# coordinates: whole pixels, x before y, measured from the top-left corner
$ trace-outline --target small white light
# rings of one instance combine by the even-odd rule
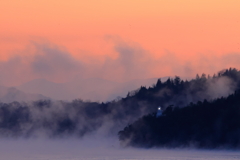
[[[159,107],[158,110],[161,110],[161,107]]]

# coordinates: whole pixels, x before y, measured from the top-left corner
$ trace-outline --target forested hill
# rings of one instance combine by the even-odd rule
[[[177,75],[174,79],[169,79],[162,83],[160,78],[152,87],[147,88],[142,86],[142,87],[135,91],[129,92],[126,98],[121,99],[121,101],[125,106],[129,106],[130,103],[132,108],[138,106],[143,109],[149,111],[153,112],[160,105],[164,108],[170,105],[182,107],[192,102],[195,102],[206,99],[209,100],[224,96],[225,97],[230,94],[234,93],[235,90],[240,89],[240,73],[237,69],[233,69],[229,68],[231,69],[224,70],[215,75],[211,76],[204,74],[200,75],[202,76],[197,75],[196,78],[189,81],[185,80],[185,81],[181,80]]]
[[[0,103],[0,136],[13,136],[17,137],[21,136],[28,137],[34,136],[63,137],[75,136],[80,137],[90,133],[106,134],[110,134],[116,135],[118,131],[124,128],[127,124],[132,123],[142,116],[156,111],[157,107],[161,104],[163,110],[170,105],[174,107],[183,107],[192,102],[196,102],[204,99],[209,100],[219,97],[225,97],[232,93],[236,90],[240,88],[240,72],[236,69],[229,69],[218,73],[218,74],[211,77],[204,74],[200,76],[197,75],[195,79],[188,81],[184,81],[177,77],[163,82],[159,79],[156,84],[148,88],[142,87],[135,91],[129,92],[125,98],[103,103],[97,102],[90,102],[79,100],[75,100],[71,102],[46,100],[27,103],[22,102],[4,103]]]
[[[121,143],[126,146],[143,147],[186,147],[209,148],[240,148],[240,90],[238,90],[234,93],[226,98],[219,98],[210,102],[206,100],[195,104],[192,103],[183,108],[175,108],[169,107],[164,111],[162,116],[156,118],[156,113],[150,114],[141,118],[132,124],[126,127],[118,133]]]

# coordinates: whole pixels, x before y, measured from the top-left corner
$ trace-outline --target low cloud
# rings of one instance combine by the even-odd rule
[[[107,77],[109,73],[116,74],[117,74],[118,78],[123,81],[134,79],[142,79],[151,77],[149,70],[151,69],[151,62],[153,62],[153,60],[146,50],[144,50],[141,46],[134,44],[136,45],[130,45],[124,42],[118,42],[115,44],[114,51],[117,53],[118,57],[117,59],[106,58],[106,60],[102,68],[102,70],[104,70],[106,75],[102,75]],[[118,71],[118,73],[115,72]]]
[[[61,81],[68,80],[78,74],[84,69],[81,62],[74,59],[71,54],[55,46],[48,44],[31,43],[31,49],[28,48],[17,55],[12,57],[7,61],[1,61],[0,63],[1,79],[0,84],[9,86],[14,85],[18,85],[24,82],[34,79],[42,78],[51,80],[56,81]]]
[[[202,74],[200,73],[212,74],[226,68],[233,67],[239,68],[240,53],[229,53],[225,55],[219,56],[212,54],[202,54],[199,56],[196,55],[194,59],[188,59],[170,51],[165,51],[165,53],[158,53],[162,55],[158,58],[152,57],[153,53],[143,48],[140,44],[127,42],[121,39],[116,40],[109,38],[114,43],[113,54],[117,54],[117,58],[106,56],[103,63],[96,62],[96,59],[91,61],[86,62],[75,58],[66,50],[50,43],[31,43],[29,48],[12,57],[7,61],[0,61],[0,68],[1,73],[0,78],[0,84],[10,86],[19,85],[33,79],[42,78],[56,82],[62,82],[69,81],[75,77],[88,78],[95,77],[116,81],[126,81],[134,79],[143,79],[157,77],[172,76],[177,75],[185,78],[194,77],[197,73]]]
[[[65,76],[70,76],[71,73],[77,73],[75,72],[81,73],[82,68],[82,64],[78,61],[73,58],[68,52],[60,50],[59,48],[55,47],[54,48],[46,45],[41,45],[37,44],[36,46],[37,50],[36,54],[33,57],[33,59],[31,63],[30,61],[30,66],[32,70],[32,72],[43,77],[47,78],[53,76],[57,76],[58,78],[62,78]]]

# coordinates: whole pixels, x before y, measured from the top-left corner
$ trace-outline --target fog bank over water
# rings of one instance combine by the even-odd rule
[[[203,160],[229,160],[240,159],[240,154],[238,151],[216,150],[206,150],[184,149],[143,149],[121,148],[117,145],[116,141],[112,139],[97,138],[92,137],[92,138],[83,139],[47,140],[40,139],[16,140],[9,140],[4,139],[0,140],[0,160],[54,160],[188,160],[192,159]]]

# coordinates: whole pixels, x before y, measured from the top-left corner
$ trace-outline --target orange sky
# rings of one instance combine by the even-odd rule
[[[190,60],[196,60],[199,56],[211,54],[215,56],[220,56],[232,53],[240,53],[240,0],[146,0],[90,0],[86,1],[78,0],[43,0],[39,1],[27,0],[14,0],[8,1],[4,0],[0,0],[0,59],[6,61],[11,56],[19,54],[32,54],[29,52],[23,52],[32,40],[39,43],[46,42],[54,44],[67,51],[77,59],[90,63],[91,59],[104,61],[106,55],[113,58],[119,57],[114,47],[120,41],[124,41],[124,43],[136,45],[147,51],[148,55],[153,58],[160,58],[168,52],[172,52],[183,63]],[[166,76],[169,71],[165,71]],[[152,74],[153,77],[158,75]]]

